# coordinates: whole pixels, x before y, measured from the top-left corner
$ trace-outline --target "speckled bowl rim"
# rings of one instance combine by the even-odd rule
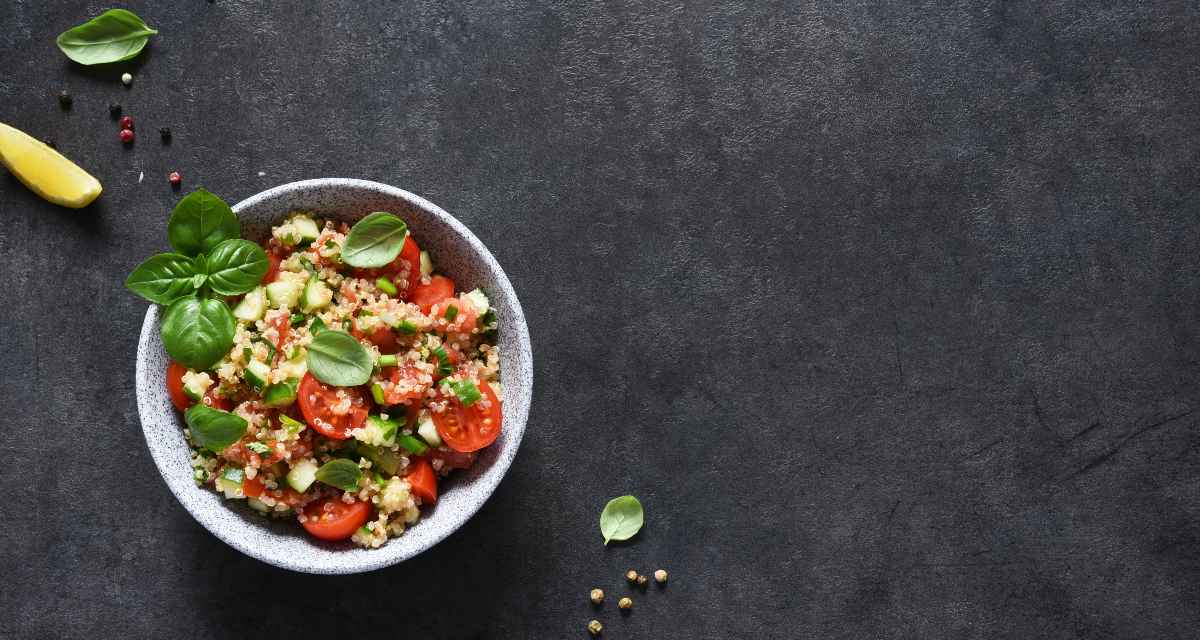
[[[404,542],[424,524],[435,527],[436,512],[429,517],[423,508],[422,519],[405,535],[390,540],[381,548],[345,554],[346,563],[315,563],[310,559],[265,551],[257,536],[245,528],[268,526],[261,518],[230,518],[203,504],[200,492],[216,495],[210,489],[197,486],[190,477],[178,477],[167,473],[165,462],[174,448],[154,437],[148,416],[162,409],[152,403],[149,391],[152,373],[143,355],[158,332],[159,306],[151,305],[146,313],[139,339],[135,378],[139,416],[147,444],[155,464],[171,492],[192,517],[219,539],[242,553],[277,567],[299,572],[318,574],[351,574],[371,571],[394,565],[428,550],[462,526],[478,511],[493,493],[511,466],[524,434],[532,395],[532,354],[527,325],[519,301],[504,271],[483,243],[464,225],[440,207],[406,190],[373,181],[343,178],[319,178],[288,183],[263,191],[240,202],[232,208],[237,213],[274,198],[311,189],[341,189],[370,191],[384,197],[398,199],[437,218],[464,240],[499,289],[511,300],[510,317],[504,319],[515,328],[518,354],[502,354],[501,369],[506,405],[503,428],[503,448],[489,467],[479,475],[453,487],[453,491],[469,491],[473,498],[460,509],[444,514],[433,532],[427,532],[416,546]],[[511,387],[508,382],[515,378],[522,383]],[[519,367],[522,371],[512,371],[511,366]]]

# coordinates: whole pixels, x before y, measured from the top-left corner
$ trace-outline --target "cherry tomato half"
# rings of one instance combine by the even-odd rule
[[[429,460],[423,457],[415,457],[410,460],[407,478],[413,495],[420,499],[423,504],[434,504],[437,499],[437,482],[436,475]]]
[[[428,284],[419,284],[413,289],[410,301],[418,305],[424,313],[428,314],[434,305],[446,299],[454,296],[455,288],[455,282],[446,276],[434,275]]]
[[[346,439],[350,437],[350,431],[361,426],[365,422],[369,409],[361,388],[339,388],[323,384],[307,372],[298,387],[297,399],[306,423],[324,436],[334,439]],[[351,404],[350,410],[343,414],[335,414],[332,408],[340,402],[339,392],[343,392],[350,398]]]
[[[352,536],[354,532],[366,523],[372,510],[367,502],[359,501],[347,504],[338,497],[332,497],[311,504],[303,510],[307,520],[302,524],[310,534],[319,539],[331,541],[343,540]],[[326,505],[331,505],[327,511]]]
[[[470,407],[463,407],[460,401],[449,397],[446,409],[441,412],[433,412],[433,418],[438,434],[449,448],[465,453],[479,450],[493,443],[500,433],[502,418],[500,401],[487,383],[481,382],[477,385],[483,397]]]
[[[187,367],[173,361],[167,368],[166,377],[166,385],[171,401],[178,411],[185,411],[191,406],[192,402],[183,389],[182,376],[188,371]]]

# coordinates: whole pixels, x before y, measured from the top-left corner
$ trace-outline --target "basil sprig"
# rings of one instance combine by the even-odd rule
[[[348,265],[359,268],[372,268],[381,267],[393,261],[401,251],[407,234],[407,227],[404,221],[389,212],[373,212],[356,223],[351,229],[341,250],[341,259]]]
[[[55,40],[60,50],[72,60],[82,65],[91,65],[108,63],[131,59],[141,52],[152,35],[157,35],[158,31],[146,25],[144,21],[134,13],[124,9],[112,9],[86,22],[61,33]]]
[[[365,384],[370,378],[374,364],[371,355],[356,338],[343,331],[327,329],[318,333],[308,347],[307,362],[308,371],[320,381],[333,386],[350,387]]]
[[[161,319],[160,330],[165,348],[174,360],[194,370],[205,370],[217,363],[232,348],[236,322],[223,297],[246,293],[259,284],[269,267],[269,261],[264,250],[254,243],[240,239],[240,224],[229,206],[218,197],[201,188],[180,200],[168,221],[168,238],[177,252],[155,255],[134,269],[125,283],[130,290],[155,304],[168,305]]]
[[[321,466],[316,473],[316,479],[325,484],[347,491],[355,491],[361,476],[361,470],[357,464],[345,458],[339,458],[330,461]]]
[[[248,425],[246,420],[232,413],[215,409],[203,404],[196,404],[186,411],[184,417],[189,428],[192,440],[199,446],[218,453],[239,440],[245,435]]]
[[[636,497],[629,495],[625,495],[613,499],[608,502],[601,513],[599,522],[605,545],[613,540],[622,541],[627,540],[637,533],[643,526],[644,518],[643,507]]]

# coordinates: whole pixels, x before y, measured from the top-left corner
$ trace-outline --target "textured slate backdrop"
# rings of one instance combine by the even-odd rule
[[[54,35],[107,7],[98,3],[19,0],[0,5],[0,119],[56,142],[105,183],[104,197],[80,213],[44,204],[5,173],[0,181],[0,637],[222,637],[310,632],[325,638],[400,628],[400,638],[585,638],[586,591],[597,584],[618,595],[624,568],[666,566],[675,577],[666,593],[640,595],[632,617],[602,611],[608,638],[1194,637],[1200,618],[1200,388],[1200,236],[1197,232],[1200,12],[1186,2],[712,3],[207,2],[127,3],[163,33],[137,61],[114,68],[79,69],[54,49]],[[144,447],[133,400],[133,351],[145,305],[119,285],[138,260],[165,247],[165,216],[178,197],[164,180],[171,169],[233,201],[286,181],[321,176],[365,177],[405,187],[446,207],[490,245],[522,297],[535,347],[537,386],[526,441],[506,481],[473,521],[431,552],[395,568],[353,578],[292,575],[239,555],[202,530],[167,492]],[[604,549],[594,523],[605,498],[630,491],[642,496],[650,520],[636,544]],[[137,144],[123,149],[105,106],[119,100],[140,126]],[[75,108],[61,112],[53,95],[66,86]],[[174,129],[173,145],[159,144],[157,126]],[[128,90],[116,78],[127,69],[137,76]]]

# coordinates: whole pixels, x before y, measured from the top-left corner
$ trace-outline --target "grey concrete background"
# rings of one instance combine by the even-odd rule
[[[102,199],[82,212],[46,205],[5,173],[0,184],[0,636],[14,638],[356,636],[444,638],[573,638],[594,615],[615,638],[1194,638],[1200,619],[1200,235],[1197,222],[1200,121],[1200,10],[1186,2],[691,3],[629,2],[127,2],[162,33],[138,60],[110,68],[80,69],[55,50],[55,34],[108,8],[95,2],[11,1],[0,6],[0,120],[54,141],[106,185]],[[537,387],[527,438],[507,480],[472,522],[426,555],[385,571],[340,579],[289,574],[242,556],[200,529],[167,492],[145,450],[134,406],[133,353],[145,304],[120,286],[135,263],[166,246],[165,217],[178,197],[164,178],[171,169],[233,202],[284,181],[323,176],[363,177],[405,187],[449,209],[491,246],[524,301],[536,352]],[[649,521],[636,543],[604,549],[595,522],[605,499],[630,491],[643,498]],[[621,571],[665,566],[674,578],[667,591],[639,594],[631,617],[585,603],[593,585],[622,595]],[[106,108],[116,100],[137,120],[139,139],[124,149]],[[76,98],[67,112],[54,99],[66,87]],[[159,125],[175,131],[171,146],[158,142]],[[127,69],[137,76],[131,89],[116,80]]]

